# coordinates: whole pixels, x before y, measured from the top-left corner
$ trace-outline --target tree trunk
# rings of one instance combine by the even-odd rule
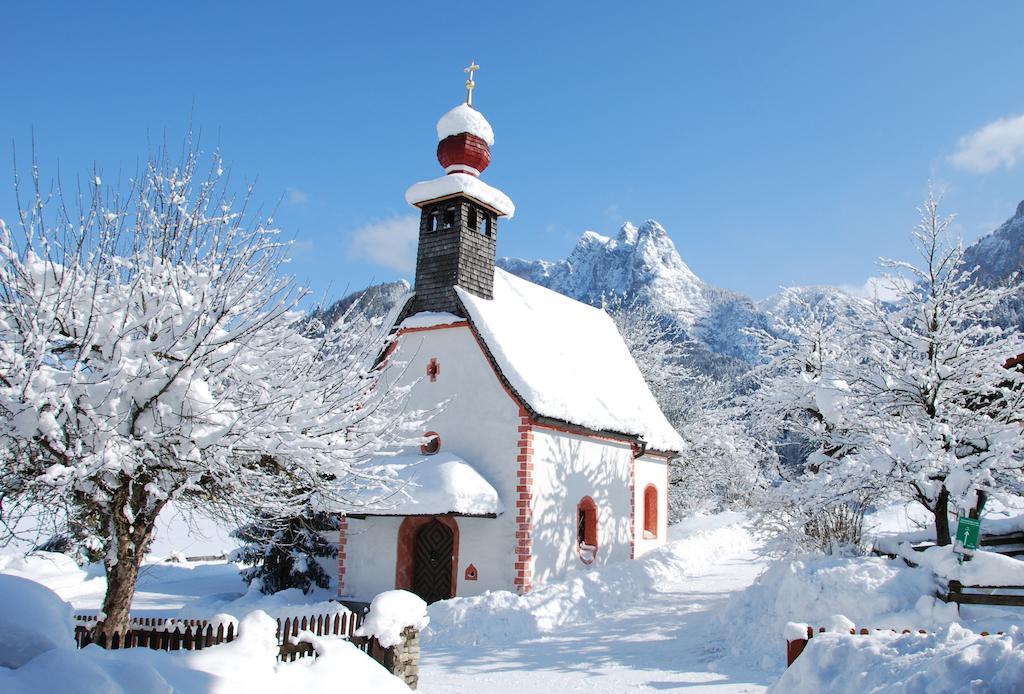
[[[951,544],[951,538],[949,522],[948,508],[950,495],[946,487],[942,486],[933,511],[935,520],[936,540],[936,545],[943,546]]]
[[[107,588],[101,609],[106,616],[98,626],[94,640],[98,640],[101,633],[107,637],[105,643],[109,645],[114,634],[119,634],[119,640],[123,640],[125,632],[130,628],[130,611],[142,556],[132,553],[122,556],[122,552],[118,551],[118,561],[114,564],[105,561]]]
[[[145,485],[127,480],[113,496],[110,523],[110,542],[114,547],[108,547],[105,562],[107,586],[102,607],[105,617],[98,626],[94,640],[104,633],[109,645],[114,634],[118,634],[121,640],[130,627],[130,611],[140,567],[155,528],[156,518],[166,501],[157,502],[149,512],[144,512],[148,501]],[[129,521],[121,509],[132,509],[133,520]]]

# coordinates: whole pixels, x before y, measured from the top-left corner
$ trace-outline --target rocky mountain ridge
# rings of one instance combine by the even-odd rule
[[[793,287],[758,302],[740,293],[709,284],[696,275],[685,262],[662,224],[650,219],[638,226],[626,222],[614,238],[591,231],[584,232],[566,259],[557,261],[499,258],[498,265],[511,273],[586,303],[599,305],[618,296],[639,299],[676,324],[697,369],[714,377],[737,375],[762,359],[758,347],[746,331],[754,328],[778,335],[787,321],[798,320],[805,304],[829,303],[839,309],[853,309],[858,300],[835,286]],[[969,265],[978,267],[978,277],[991,284],[1005,282],[1024,268],[1024,200],[1013,216],[997,229],[964,250]],[[369,287],[368,305],[374,315],[384,315],[410,287],[402,281]],[[1024,295],[1002,308],[999,322],[1024,328]],[[352,304],[358,292],[329,307],[326,312],[332,316]]]

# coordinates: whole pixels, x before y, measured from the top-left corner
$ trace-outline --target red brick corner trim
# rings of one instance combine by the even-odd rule
[[[528,411],[520,407],[520,417],[518,451],[517,460],[518,464],[516,493],[517,521],[514,586],[518,594],[528,593],[532,587],[532,572],[533,566],[532,541],[533,439],[533,429]]]
[[[346,554],[348,519],[344,514],[340,514],[338,524],[339,533],[338,546],[338,576],[337,593],[340,597],[345,595],[344,588],[344,583],[346,567]]]

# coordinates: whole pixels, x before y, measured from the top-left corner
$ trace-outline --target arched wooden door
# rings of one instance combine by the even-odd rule
[[[417,533],[414,556],[413,591],[429,604],[434,602],[452,597],[452,578],[454,554],[454,540],[452,529],[435,519],[422,527]]]

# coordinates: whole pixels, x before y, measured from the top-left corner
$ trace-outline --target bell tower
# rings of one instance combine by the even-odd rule
[[[479,66],[472,64],[468,67],[467,100],[442,116],[437,125],[438,140],[437,159],[445,171],[445,176],[415,184],[406,192],[406,200],[421,210],[414,297],[403,313],[409,315],[424,311],[446,312],[463,316],[463,310],[453,287],[458,286],[482,298],[493,299],[493,282],[499,217],[513,217],[515,207],[505,194],[482,181],[480,176],[490,163],[490,148],[494,141],[493,130],[483,115],[472,106],[473,74]]]

